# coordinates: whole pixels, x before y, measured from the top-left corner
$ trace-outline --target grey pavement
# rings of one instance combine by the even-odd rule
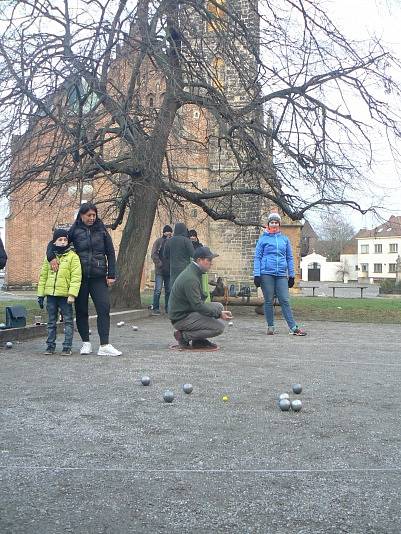
[[[219,339],[222,348],[217,352],[202,353],[179,352],[169,348],[173,331],[164,317],[138,321],[139,330],[134,332],[128,320],[123,328],[112,328],[112,342],[125,352],[121,358],[43,356],[41,339],[15,345],[11,350],[0,349],[0,533],[9,533],[242,533],[397,533],[401,532],[400,333],[400,325],[363,325],[313,322],[305,325],[310,335],[304,338],[291,337],[281,322],[278,336],[265,336],[263,317],[241,314]],[[289,392],[294,381],[303,384],[303,412],[280,412],[275,402],[279,392]],[[163,403],[162,392],[171,387],[177,396],[172,404]],[[184,395],[179,386],[187,381],[195,385],[192,395]],[[139,379],[145,373],[152,377],[151,387],[140,386]]]

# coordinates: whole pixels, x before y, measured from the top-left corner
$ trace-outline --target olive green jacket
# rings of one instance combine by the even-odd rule
[[[191,312],[197,312],[203,315],[218,318],[221,314],[214,306],[205,302],[208,295],[202,290],[202,272],[196,264],[192,262],[177,278],[171,290],[169,299],[168,312],[170,320],[174,323],[187,317]]]
[[[37,294],[39,296],[54,296],[67,297],[71,295],[77,298],[80,288],[82,276],[81,263],[79,258],[75,251],[71,250],[61,255],[56,256],[59,262],[59,268],[57,272],[53,272],[47,259],[44,260],[39,279]]]

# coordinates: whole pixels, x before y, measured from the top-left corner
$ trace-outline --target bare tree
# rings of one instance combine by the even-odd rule
[[[336,273],[339,279],[343,282],[345,282],[345,278],[349,276],[350,274],[350,267],[348,262],[345,258],[341,263],[337,269]]]
[[[72,3],[67,0],[19,0],[6,7],[0,15],[0,79],[2,83],[0,98],[2,138],[0,170],[4,193],[9,194],[35,180],[42,184],[36,199],[49,202],[68,187],[75,184],[78,196],[85,184],[102,183],[106,192],[97,202],[104,202],[112,227],[124,225],[118,261],[120,277],[115,289],[115,303],[130,305],[139,303],[140,278],[155,213],[160,203],[192,204],[200,207],[208,216],[240,225],[258,224],[258,217],[242,218],[239,208],[246,201],[273,203],[294,220],[300,219],[311,206],[344,204],[362,211],[352,194],[364,164],[369,165],[373,159],[369,137],[372,125],[390,140],[400,135],[397,111],[390,106],[391,96],[399,90],[390,74],[399,65],[378,41],[355,43],[346,38],[328,17],[324,4],[314,0],[106,0],[82,0]],[[185,157],[200,144],[206,146],[215,143],[222,157],[232,162],[232,172],[219,175],[217,181],[206,188],[197,185],[190,173],[181,173]],[[198,108],[205,136],[185,128],[188,109]],[[157,103],[150,87],[157,78],[161,97]],[[360,116],[354,116],[351,110],[357,101],[364,109]],[[235,89],[226,79],[235,80]]]
[[[321,214],[319,227],[318,228],[319,237],[322,239],[317,244],[318,253],[328,258],[328,261],[339,261],[344,245],[352,239],[356,232],[353,226],[340,211],[329,210]]]

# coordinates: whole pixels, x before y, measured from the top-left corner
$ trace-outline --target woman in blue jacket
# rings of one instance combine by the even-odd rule
[[[293,287],[295,279],[294,264],[290,242],[287,236],[283,235],[280,230],[281,218],[278,213],[272,213],[268,216],[267,229],[259,239],[256,246],[254,261],[254,282],[256,287],[261,287],[264,297],[264,312],[268,327],[267,335],[274,335],[274,318],[273,303],[274,295],[276,295],[279,301],[283,315],[290,329],[290,334],[298,336],[305,336],[306,332],[298,327],[293,317],[289,301],[289,293],[288,288]]]

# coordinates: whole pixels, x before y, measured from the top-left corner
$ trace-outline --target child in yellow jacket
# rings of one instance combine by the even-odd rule
[[[71,248],[69,244],[67,230],[63,229],[55,229],[53,236],[53,248],[59,263],[59,268],[57,272],[53,272],[47,259],[44,260],[40,274],[37,293],[39,306],[43,309],[44,305],[44,298],[47,297],[48,327],[47,349],[45,354],[54,354],[56,349],[57,321],[59,310],[63,313],[65,335],[62,353],[64,355],[71,355],[74,326],[72,304],[78,295],[80,288],[82,276],[81,265],[79,257]]]

